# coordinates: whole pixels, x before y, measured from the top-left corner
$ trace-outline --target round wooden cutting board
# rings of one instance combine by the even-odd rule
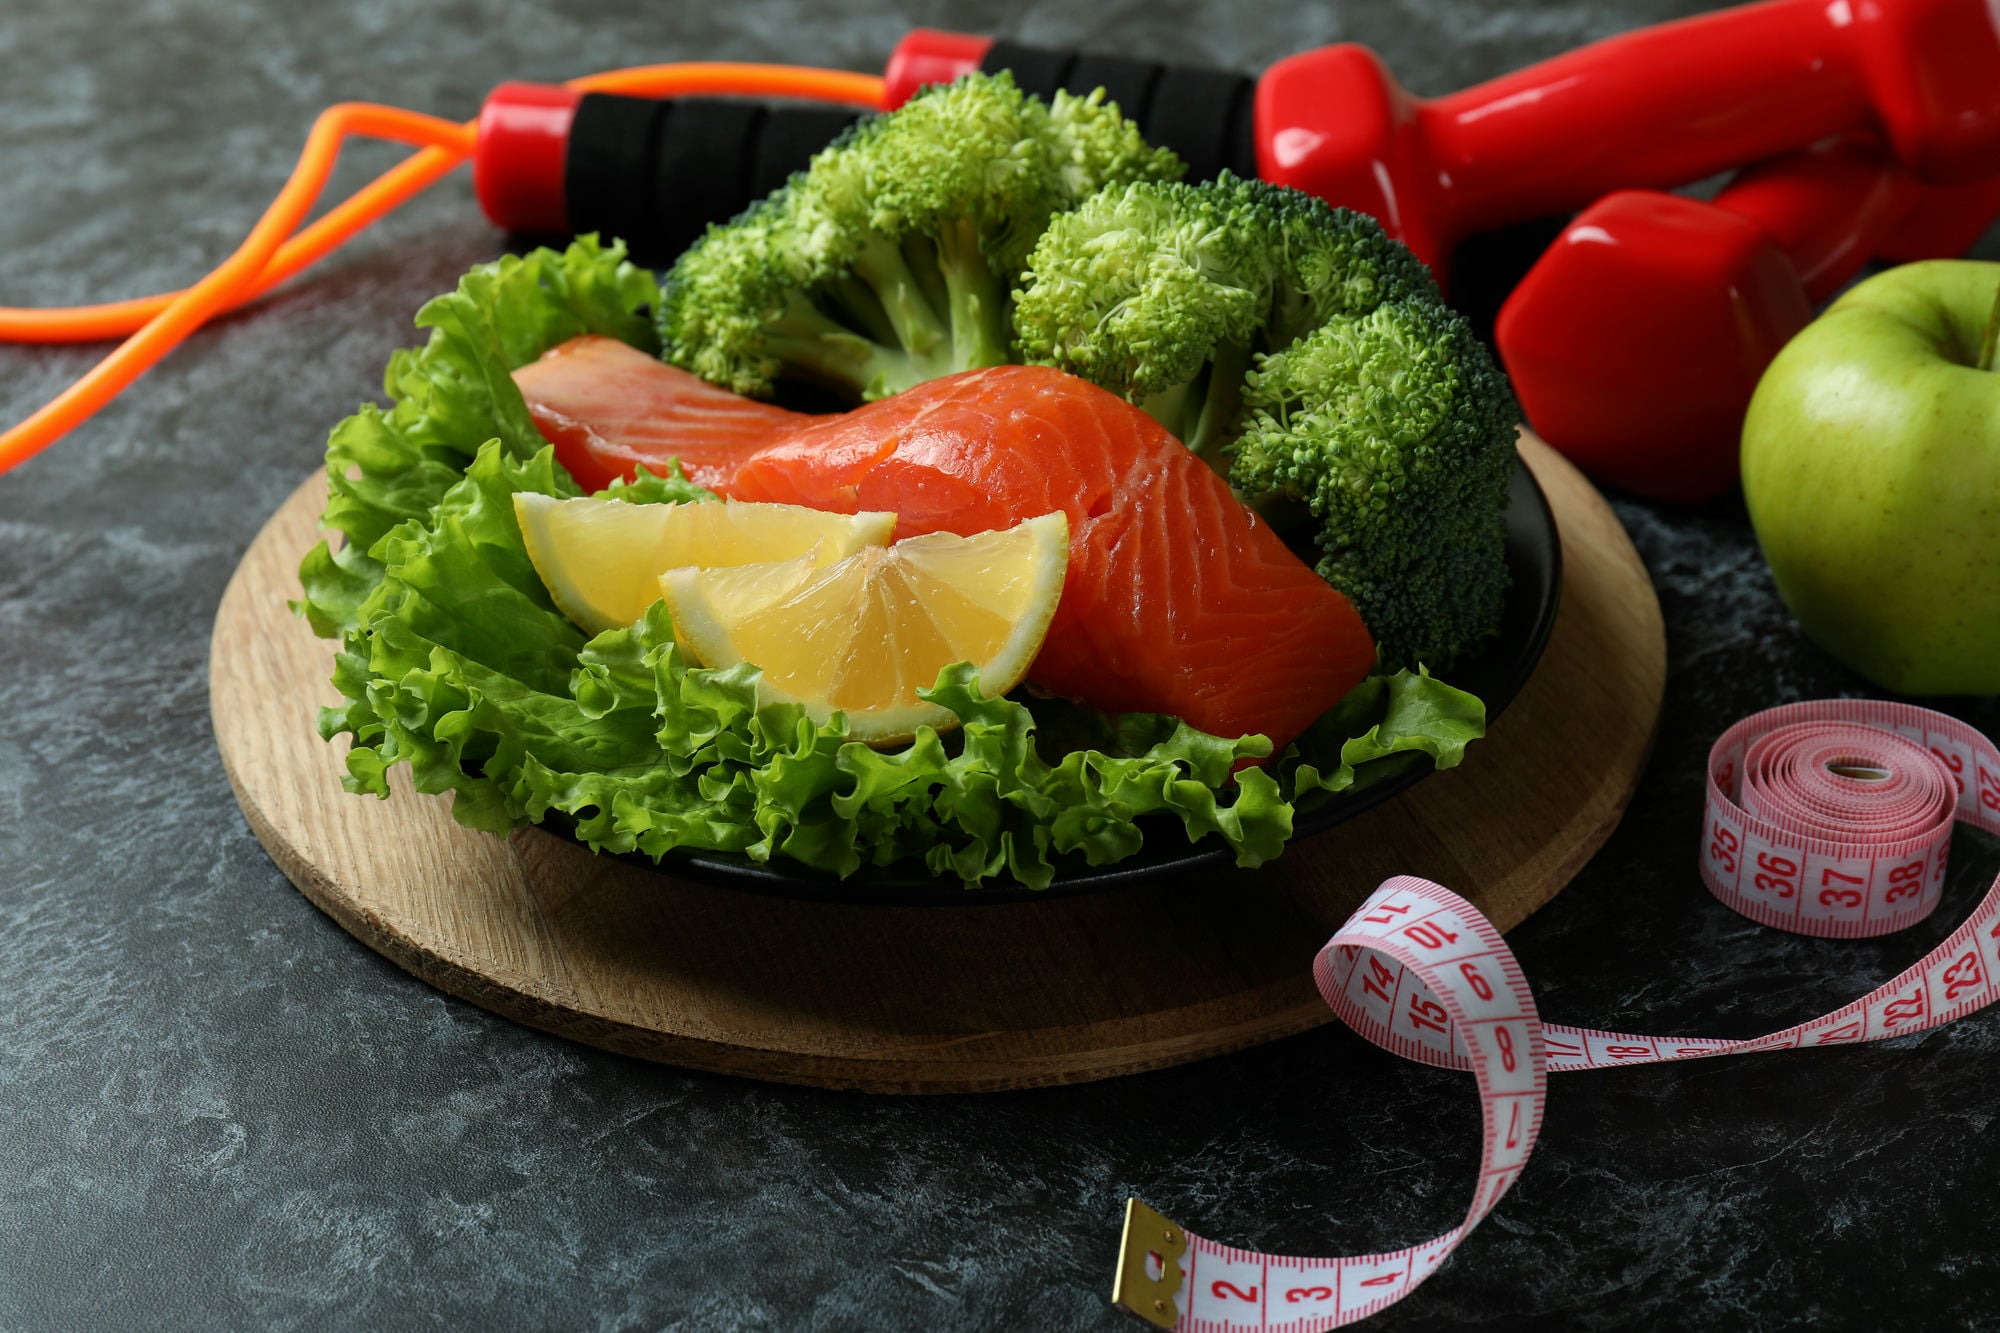
[[[503,840],[456,826],[442,797],[416,796],[402,780],[388,802],[343,793],[344,747],[317,738],[315,708],[338,699],[329,682],[333,650],[287,610],[326,495],[322,477],[303,484],[259,533],[225,592],[211,643],[211,705],[221,755],[249,823],[288,878],[347,931],[425,981],[517,1021],[629,1055],[760,1078],[901,1093],[982,1090],[1098,1079],[1203,1058],[1331,1021],[1309,977],[1314,952],[1379,881],[1400,872],[1433,878],[1473,900],[1504,930],[1519,922],[1571,879],[1617,824],[1650,746],[1666,673],[1662,619],[1648,576],[1617,520],[1589,483],[1541,442],[1524,436],[1521,449],[1550,501],[1561,533],[1564,580],[1560,613],[1541,665],[1513,704],[1456,770],[1440,774],[1254,871],[1205,872],[1136,888],[1000,906],[869,906],[782,899],[676,880],[530,829]]]

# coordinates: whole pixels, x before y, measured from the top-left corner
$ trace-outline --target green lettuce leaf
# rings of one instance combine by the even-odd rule
[[[406,763],[418,791],[451,794],[459,822],[495,832],[554,819],[595,849],[660,857],[681,848],[737,853],[761,862],[781,858],[845,877],[864,867],[913,862],[971,885],[1000,875],[1043,888],[1064,864],[1105,865],[1136,853],[1148,835],[1222,839],[1248,867],[1277,856],[1291,833],[1295,799],[1351,789],[1412,755],[1449,768],[1484,725],[1479,701],[1416,672],[1371,678],[1275,762],[1237,769],[1271,750],[1264,737],[1216,738],[1157,714],[1113,718],[1057,701],[982,698],[970,666],[947,667],[927,695],[961,721],[943,736],[927,728],[904,748],[880,752],[848,739],[842,717],[816,724],[797,705],[758,705],[756,668],[703,669],[688,664],[661,603],[632,626],[589,637],[558,613],[529,560],[512,508],[517,491],[569,497],[579,490],[531,424],[508,372],[572,335],[599,331],[648,347],[642,308],[657,295],[650,276],[626,263],[621,249],[580,241],[563,254],[544,251],[482,267],[419,314],[431,340],[390,364],[390,409],[365,408],[333,431],[327,458],[334,489],[324,522],[345,540],[319,545],[302,563],[303,610],[317,631],[340,638],[334,678],[344,703],[320,714],[323,736],[351,735],[347,789],[387,797],[389,770]],[[697,503],[712,498],[673,469],[606,491],[630,503]]]
[[[1476,696],[1432,678],[1422,666],[1368,677],[1315,723],[1274,767],[1288,779],[1295,800],[1315,791],[1343,792],[1403,770],[1404,763],[1384,763],[1401,756],[1428,756],[1437,770],[1458,766],[1469,743],[1485,735],[1485,707]]]
[[[316,634],[331,637],[357,625],[362,602],[384,575],[376,546],[398,524],[428,516],[487,440],[497,438],[511,458],[528,460],[544,447],[510,372],[570,337],[590,332],[616,337],[650,351],[658,351],[650,321],[640,311],[659,297],[653,274],[626,261],[623,245],[603,246],[586,236],[561,253],[543,249],[474,268],[452,292],[424,304],[415,322],[432,333],[424,347],[394,352],[384,378],[390,409],[367,405],[334,428],[327,447],[327,470],[332,493],[321,524],[346,538],[338,548],[322,542],[302,562],[303,610]],[[564,496],[580,493],[564,472]]]

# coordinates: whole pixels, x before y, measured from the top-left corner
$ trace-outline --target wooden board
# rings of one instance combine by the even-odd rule
[[[1331,1021],[1309,978],[1312,955],[1373,886],[1394,873],[1420,874],[1456,889],[1509,929],[1564,886],[1616,826],[1649,749],[1664,684],[1664,630],[1650,580],[1620,525],[1590,484],[1548,447],[1524,436],[1522,451],[1546,491],[1561,530],[1565,578],[1560,615],[1538,672],[1462,765],[1325,834],[1293,846],[1273,865],[1066,899],[967,907],[864,906],[779,899],[670,879],[530,829],[503,840],[457,827],[442,798],[414,795],[404,781],[386,803],[341,791],[344,748],[317,739],[314,709],[338,698],[328,682],[333,651],[285,608],[324,501],[324,479],[312,478],[273,516],[244,557],[220,604],[211,650],[211,704],[220,751],[250,825],[291,881],[349,932],[425,981],[517,1021],[629,1055],[760,1078],[894,1092],[983,1090],[1091,1080],[1204,1058]]]

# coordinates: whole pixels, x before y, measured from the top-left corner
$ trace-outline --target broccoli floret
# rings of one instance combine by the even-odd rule
[[[1071,209],[1107,187],[1134,181],[1180,181],[1186,166],[1170,149],[1149,146],[1135,121],[1127,120],[1101,87],[1081,97],[1058,89],[1048,109],[1047,149],[1056,177],[1059,210]],[[1046,218],[1033,234],[1022,234],[1020,249],[1010,257],[1011,278],[1016,276],[1038,239]]]
[[[1051,105],[1023,94],[1005,73],[975,75],[923,91],[896,112],[861,120],[783,188],[727,224],[711,227],[668,273],[658,317],[665,359],[742,393],[768,397],[782,378],[812,381],[856,400],[879,398],[952,371],[1003,364],[1011,359],[1011,288],[1048,219],[1109,183],[1178,177],[1184,167],[1170,151],[1152,149],[1100,94],[1081,99],[1060,92]]]
[[[1505,589],[1504,526],[1518,410],[1501,372],[1462,318],[1445,308],[1426,268],[1372,219],[1292,190],[1226,175],[1198,185],[1144,181],[1109,188],[1049,222],[1015,297],[1017,355],[1079,374],[1139,404],[1218,470],[1276,527],[1315,522],[1320,574],[1354,600],[1389,665],[1445,666],[1497,629]]]
[[[1050,364],[1079,375],[1136,402],[1218,469],[1227,465],[1219,453],[1240,427],[1243,382],[1255,354],[1280,350],[1336,314],[1364,313],[1385,301],[1437,294],[1429,273],[1407,248],[1391,240],[1371,217],[1330,206],[1301,192],[1227,174],[1197,185],[1144,180],[1104,190],[1051,221],[1034,250],[1015,300],[1016,347],[1022,360]]]
[[[1502,371],[1463,317],[1434,299],[1406,299],[1359,314],[1338,314],[1285,350],[1263,357],[1246,379],[1244,429],[1231,447],[1230,482],[1262,508],[1302,501],[1319,523],[1317,572],[1350,598],[1373,634],[1385,665],[1445,667],[1497,630],[1506,589],[1505,522],[1520,412]]]

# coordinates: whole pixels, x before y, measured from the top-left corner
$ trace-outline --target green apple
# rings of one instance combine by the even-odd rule
[[[1758,383],[1744,423],[1741,458],[1744,492],[1756,534],[1786,602],[1809,637],[1868,678],[1893,691],[1916,694],[2000,694],[2000,374],[1992,369],[1992,328],[1999,311],[2000,263],[1937,261],[1897,266],[1853,288],[1783,348]]]

